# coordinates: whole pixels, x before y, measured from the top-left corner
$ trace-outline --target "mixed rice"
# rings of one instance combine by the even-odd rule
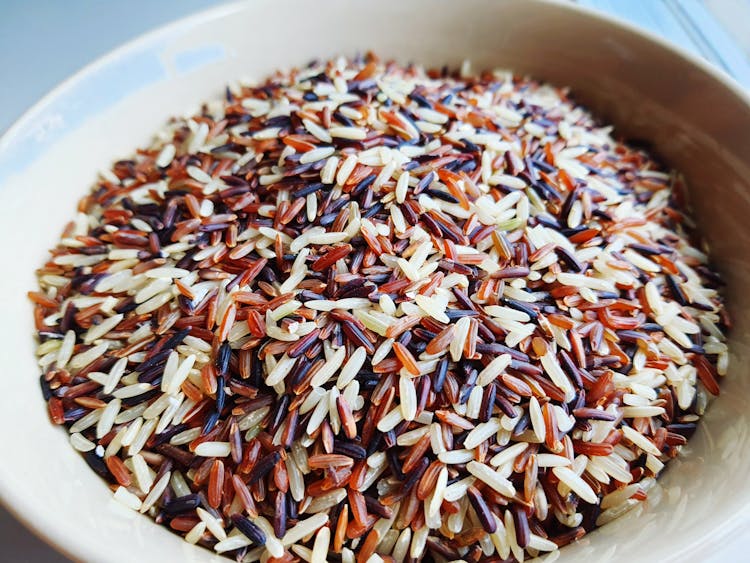
[[[661,168],[646,152],[614,140],[566,91],[500,71],[473,76],[385,63],[370,55],[352,60],[337,59],[274,75],[262,84],[228,88],[224,100],[206,104],[192,117],[172,120],[151,146],[103,173],[39,273],[40,291],[33,292],[42,388],[52,422],[68,427],[71,443],[109,484],[116,499],[198,544],[241,561],[519,561],[556,550],[643,500],[663,467],[685,444],[729,363],[724,334],[729,325],[717,288],[721,285],[696,243],[680,177]]]

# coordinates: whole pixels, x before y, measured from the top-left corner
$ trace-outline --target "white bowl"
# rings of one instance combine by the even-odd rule
[[[98,171],[146,142],[170,115],[190,112],[202,100],[219,96],[225,83],[241,77],[259,78],[278,67],[305,63],[309,59],[372,49],[386,57],[432,65],[457,65],[470,58],[475,68],[506,67],[573,88],[579,98],[617,126],[620,133],[649,141],[668,163],[686,173],[700,219],[718,265],[728,281],[729,302],[736,324],[732,337],[732,367],[722,390],[696,435],[641,508],[562,550],[560,560],[630,561],[741,560],[749,541],[750,493],[746,476],[750,470],[748,387],[748,297],[744,287],[750,267],[750,168],[750,100],[734,82],[709,66],[643,32],[573,6],[536,0],[478,1],[381,0],[370,3],[348,1],[256,0],[213,9],[157,30],[111,53],[64,83],[29,111],[0,141],[0,183],[5,202],[0,209],[0,234],[5,256],[0,288],[4,321],[0,326],[0,353],[4,391],[0,396],[0,492],[3,502],[32,529],[70,557],[94,561],[224,561],[115,503],[106,487],[68,443],[64,432],[50,424],[37,382],[31,309],[24,292],[35,287],[34,272],[74,211],[75,201],[90,189]]]

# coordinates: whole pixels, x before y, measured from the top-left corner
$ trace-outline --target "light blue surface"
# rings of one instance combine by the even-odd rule
[[[734,39],[729,31],[722,26],[716,16],[703,0],[576,0],[578,4],[616,16],[648,30],[706,59],[732,76],[741,84],[750,88],[750,57]],[[742,7],[746,9],[750,0],[722,0],[713,2],[713,10],[721,10],[726,14]]]
[[[175,19],[181,18],[196,11],[220,4],[221,0],[130,0],[123,2],[107,0],[0,0],[0,74],[2,78],[0,89],[0,131],[4,130],[24,112],[52,88],[83,67],[118,46],[143,33]],[[127,80],[127,76],[113,76],[113,80]]]
[[[715,55],[719,63],[728,73],[732,75],[742,84],[750,88],[750,62],[747,56],[738,47],[736,43],[707,8],[705,4],[699,0],[669,0],[674,7],[674,11],[677,15],[681,12],[691,21],[694,31],[704,46],[704,50]]]

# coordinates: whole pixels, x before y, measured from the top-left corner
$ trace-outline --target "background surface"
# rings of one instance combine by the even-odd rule
[[[219,4],[222,0],[130,0],[126,2],[94,0],[0,0],[0,69],[3,85],[0,95],[0,134],[47,92],[76,71],[124,42],[170,21]],[[747,31],[747,23],[750,19],[750,0],[576,0],[579,4],[604,11],[647,29],[705,58],[750,88],[750,35]],[[68,560],[55,553],[14,520],[7,512],[0,508],[0,561],[19,563],[63,563]]]

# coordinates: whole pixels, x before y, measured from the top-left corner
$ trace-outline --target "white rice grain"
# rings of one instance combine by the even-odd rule
[[[196,508],[196,512],[201,521],[205,524],[208,530],[217,540],[222,541],[227,539],[227,535],[221,522],[208,512],[201,507]]]
[[[507,497],[512,498],[515,493],[515,490],[511,482],[500,476],[495,470],[484,464],[476,461],[472,461],[467,464],[466,469],[475,477],[483,482],[491,488],[501,494]]]
[[[488,421],[477,425],[474,429],[469,432],[464,441],[464,447],[470,450],[478,446],[495,434],[501,427],[499,418],[493,417]]]
[[[417,408],[417,395],[414,380],[410,377],[401,375],[399,379],[399,393],[401,413],[404,420],[411,421],[415,419]]]
[[[150,509],[159,499],[166,489],[170,481],[171,476],[171,472],[167,471],[153,486],[143,502],[140,512],[144,513]]]
[[[598,497],[586,482],[569,468],[560,466],[558,467],[553,467],[552,471],[558,479],[567,486],[583,500],[591,504],[596,504],[598,501]]]
[[[322,526],[317,533],[315,539],[310,560],[311,563],[326,563],[331,535],[329,527]]]
[[[230,442],[213,442],[209,441],[207,442],[203,442],[197,445],[195,449],[195,454],[202,457],[215,458],[228,457],[231,453]]]
[[[135,511],[139,511],[142,505],[141,500],[135,495],[129,491],[125,487],[119,486],[116,490],[113,496],[118,502],[127,507]]]
[[[101,415],[97,423],[96,434],[97,439],[100,439],[110,432],[114,424],[121,407],[121,400],[116,398],[110,401],[102,411]]]

